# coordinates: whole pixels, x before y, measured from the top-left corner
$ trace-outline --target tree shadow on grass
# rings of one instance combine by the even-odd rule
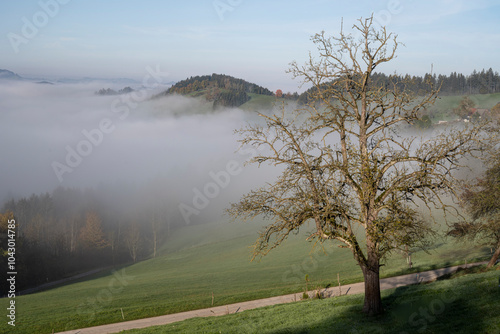
[[[477,253],[471,259],[471,248],[463,245],[461,245],[463,247],[457,247],[451,250],[446,251],[439,254],[439,258],[444,259],[455,259],[463,263],[467,260],[471,263],[477,260],[483,260],[491,256],[491,252],[489,247],[484,246],[479,249],[476,247]],[[460,244],[456,245],[460,246]]]
[[[331,317],[326,317],[324,321],[313,323],[307,323],[307,325],[290,328],[286,328],[266,332],[276,334],[331,333],[348,333],[352,334],[365,333],[375,334],[382,333],[396,333],[400,334],[419,333],[486,333],[483,315],[477,308],[462,297],[460,292],[448,291],[443,291],[433,294],[428,291],[422,291],[416,287],[399,287],[383,299],[385,311],[384,315],[373,317],[367,317],[361,312],[362,306],[358,305],[349,307],[342,312],[337,312]]]

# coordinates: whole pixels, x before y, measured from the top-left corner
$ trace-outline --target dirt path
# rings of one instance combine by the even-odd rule
[[[293,302],[301,299],[302,293],[292,294],[262,299],[197,310],[149,318],[135,320],[81,329],[66,331],[57,334],[100,334],[117,333],[124,330],[142,328],[168,324],[196,317],[204,317],[225,315],[266,306]],[[416,274],[411,274],[381,279],[381,290],[384,290],[419,283],[433,281],[439,277],[456,271],[457,269],[467,267],[464,265],[456,266],[423,272]],[[342,295],[350,294],[348,295],[364,293],[364,282],[353,284],[342,286]],[[321,290],[327,297],[339,296],[339,287],[333,287]],[[485,261],[466,265],[469,267],[488,263]],[[311,297],[315,292],[310,292]]]

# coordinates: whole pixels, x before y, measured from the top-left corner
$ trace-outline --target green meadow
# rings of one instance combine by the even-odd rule
[[[419,333],[500,333],[500,287],[498,283],[500,270],[493,270],[482,273],[471,273],[452,279],[442,280],[428,284],[408,286],[383,291],[382,296],[386,314],[376,317],[366,317],[361,311],[363,299],[362,295],[336,297],[327,299],[306,300],[290,304],[276,305],[219,317],[189,319],[181,322],[138,330],[123,331],[124,334],[196,333],[285,333],[289,334],[314,333],[355,333],[392,333],[396,334]]]
[[[282,246],[260,260],[251,262],[251,246],[256,239],[258,230],[263,222],[246,223],[222,223],[183,227],[175,232],[157,257],[125,267],[108,270],[82,280],[34,294],[16,297],[16,333],[48,333],[123,321],[210,307],[212,302],[215,306],[302,291],[305,289],[305,274],[309,275],[309,289],[337,284],[337,273],[344,284],[362,281],[362,274],[349,251],[330,244],[322,246],[305,241],[307,229],[291,237]],[[469,245],[456,244],[451,240],[437,238],[428,252],[418,251],[411,256],[415,265],[413,269],[409,269],[402,254],[394,253],[382,268],[382,277],[419,271],[483,259],[488,256],[490,250]],[[4,322],[1,327],[1,333],[11,333]],[[8,300],[3,298],[1,307],[6,307]]]

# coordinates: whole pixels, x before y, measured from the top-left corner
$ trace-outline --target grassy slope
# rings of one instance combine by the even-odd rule
[[[458,118],[453,112],[453,109],[458,106],[463,96],[441,96],[434,105],[429,108],[434,113],[435,117],[434,122],[438,122],[440,120],[445,120],[449,121]],[[279,105],[284,99],[278,99],[274,96],[262,95],[261,94],[247,93],[250,98],[251,99],[238,108],[247,111],[272,110],[275,105]],[[485,108],[490,109],[495,105],[500,102],[500,93],[496,93],[494,94],[484,94],[470,95],[471,99],[475,102],[477,108]],[[198,97],[202,96],[207,92],[205,89],[201,91],[195,92],[185,95],[192,97]]]
[[[272,109],[275,103],[279,103],[284,99],[278,99],[274,96],[265,95],[250,93],[247,94],[251,99],[239,107],[243,110],[248,111],[256,111],[266,109]]]
[[[453,113],[453,109],[458,106],[463,96],[441,96],[431,108],[429,109],[434,112],[435,117],[434,122],[438,122],[440,120],[445,120],[447,121],[454,120],[458,117]],[[268,109],[272,109],[275,104],[279,105],[283,99],[277,99],[273,96],[260,95],[256,94],[247,94],[252,98],[240,107],[242,109],[246,111],[251,111]],[[470,96],[475,103],[477,108],[485,108],[490,109],[495,105],[500,102],[500,93],[493,94],[479,94]]]
[[[500,102],[500,93],[496,93],[494,94],[485,94],[473,95],[471,96],[472,100],[477,103],[476,104],[477,108],[485,108],[490,109]]]
[[[453,279],[439,281],[429,284],[404,287],[383,291],[382,294],[386,312],[383,316],[368,318],[361,313],[363,296],[359,295],[321,300],[309,300],[291,304],[277,305],[220,317],[191,319],[173,324],[123,332],[128,334],[193,333],[343,333],[500,333],[500,288],[498,284],[499,270],[494,270],[484,273],[467,275]]]
[[[457,116],[453,113],[453,109],[458,106],[463,96],[441,96],[434,105],[429,108],[435,116],[432,122],[437,122],[441,120],[449,121],[457,119]],[[477,108],[482,108],[491,109],[495,105],[500,102],[500,93],[496,93],[494,94],[484,94],[470,95],[470,97],[475,103]]]
[[[335,247],[326,248],[327,256],[318,250],[310,255],[311,244],[304,241],[304,234],[292,237],[286,243],[259,262],[250,262],[250,247],[256,238],[255,228],[262,224],[242,226],[236,223],[222,224],[211,226],[189,226],[177,231],[161,256],[127,267],[125,275],[131,278],[124,287],[114,280],[111,273],[102,273],[87,280],[31,295],[17,297],[17,318],[16,333],[50,333],[52,329],[56,331],[122,321],[121,308],[126,320],[148,317],[211,306],[211,293],[215,296],[215,306],[304,290],[304,275],[309,274],[311,288],[335,283],[338,272],[343,284],[362,280],[361,272],[355,264],[349,251]],[[469,258],[485,255],[485,249],[458,248],[452,244],[440,244],[430,255],[420,251],[412,256],[420,270],[463,262],[465,255]],[[408,272],[404,259],[399,255],[394,255],[388,265],[383,267],[382,275]],[[0,326],[0,334],[9,332],[4,322]],[[7,300],[2,298],[1,307],[6,306]]]

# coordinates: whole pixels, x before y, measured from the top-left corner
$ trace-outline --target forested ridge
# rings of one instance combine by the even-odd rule
[[[500,92],[500,77],[499,73],[491,68],[487,70],[483,70],[479,72],[475,70],[469,75],[465,75],[461,73],[453,72],[449,75],[435,74],[428,73],[423,76],[417,76],[394,74],[389,75],[382,73],[373,73],[371,79],[371,85],[388,89],[401,88],[405,88],[414,94],[420,96],[426,94],[431,87],[440,88],[440,96],[459,95],[487,94]],[[310,94],[318,88],[312,87],[300,95],[298,101],[303,104],[308,103]]]
[[[215,107],[219,106],[236,107],[241,105],[250,99],[248,93],[267,95],[271,96],[275,94],[268,89],[241,79],[226,75],[215,73],[211,75],[195,76],[178,82],[159,96],[172,94],[176,94],[196,96],[204,95],[207,100],[213,102]]]
[[[371,84],[376,87],[383,87],[390,89],[404,87],[416,95],[424,95],[431,86],[440,89],[440,96],[455,95],[464,95],[496,93],[500,92],[500,76],[498,72],[491,69],[478,71],[474,70],[469,76],[454,71],[448,75],[427,73],[423,76],[417,76],[406,74],[394,74],[372,73]],[[268,89],[253,83],[227,75],[219,74],[211,74],[213,75],[194,76],[178,82],[160,95],[177,94],[195,96],[193,97],[204,95],[208,101],[213,101],[215,106],[224,106],[237,107],[250,100],[249,93],[281,97],[289,99],[297,99],[299,103],[304,104],[309,101],[309,96],[316,88],[312,87],[300,94],[287,92],[282,94],[276,94]]]

